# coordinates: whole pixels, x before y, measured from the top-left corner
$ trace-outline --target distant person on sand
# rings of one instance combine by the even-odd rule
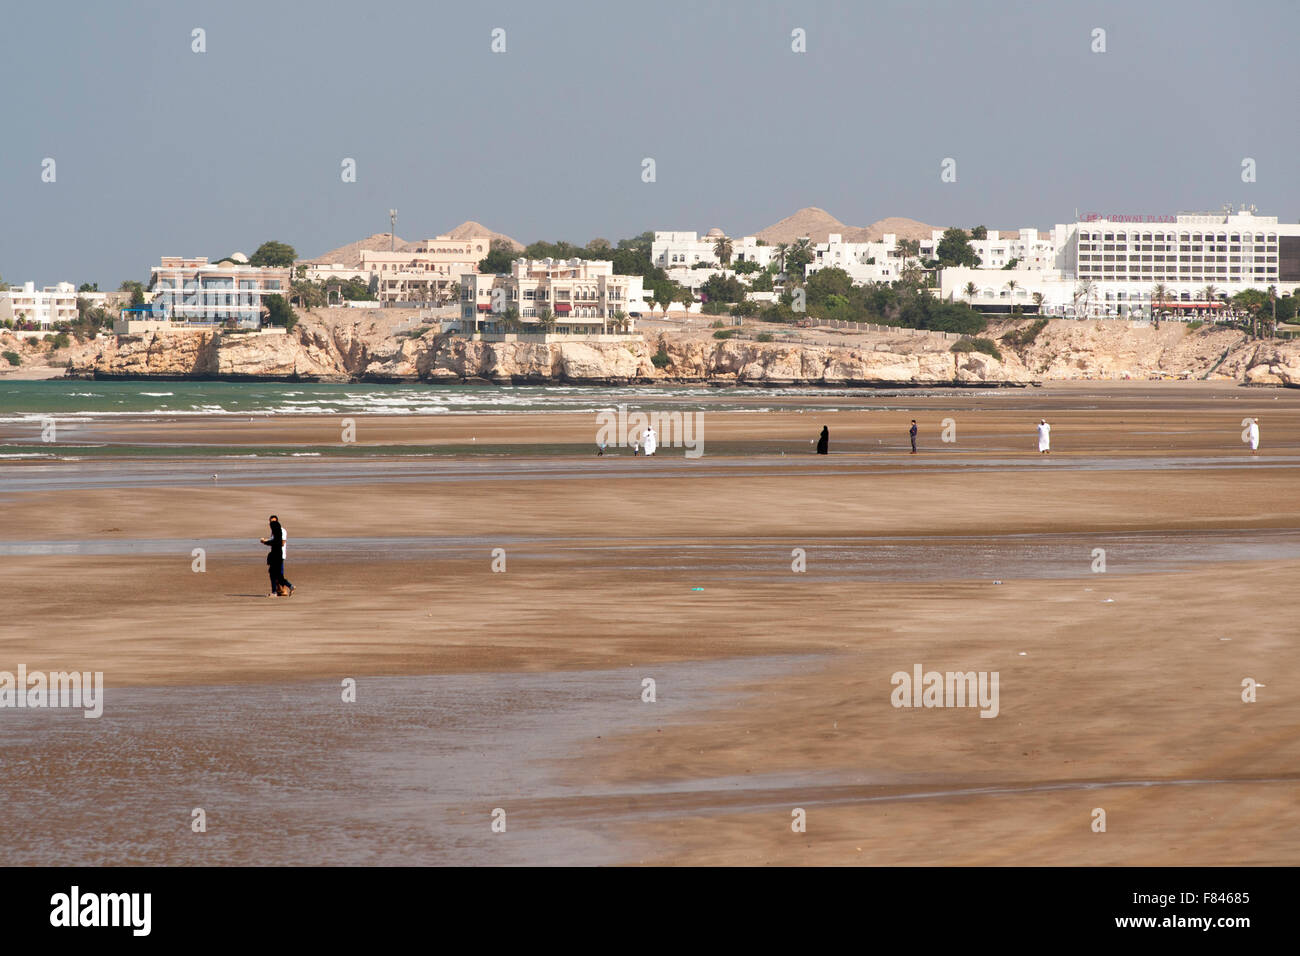
[[[828,427],[824,425],[817,443],[816,453],[820,455],[824,455],[828,454],[829,438]]]
[[[275,514],[269,518],[271,536],[259,541],[270,548],[267,559],[268,571],[271,584],[271,592],[267,597],[291,596],[296,588],[284,577],[284,567],[286,551],[287,534]]]
[[[1260,439],[1260,430],[1258,422],[1258,418],[1253,418],[1248,426],[1247,435],[1247,439],[1251,447],[1252,455],[1257,455]]]
[[[918,429],[916,420],[912,420],[909,431],[909,435],[911,444],[911,454],[917,454],[917,439]]]
[[[653,456],[657,448],[657,436],[653,427],[648,427],[643,435],[643,442],[646,456]]]
[[[1050,454],[1050,426],[1043,418],[1037,427],[1038,441],[1038,449],[1041,454]]]

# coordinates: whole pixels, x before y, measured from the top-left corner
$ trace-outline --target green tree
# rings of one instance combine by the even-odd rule
[[[773,289],[773,277],[770,271],[765,270],[755,274],[750,283],[750,290],[757,292],[771,292]]]
[[[963,290],[966,296],[969,308],[970,306],[973,310],[973,303],[972,301],[978,290],[976,286],[973,282],[968,282],[965,286]]]
[[[721,235],[714,240],[714,251],[719,261],[724,268],[730,264],[733,252],[733,245],[731,239]]]
[[[297,317],[289,303],[282,295],[272,294],[264,297],[263,302],[267,311],[266,320],[267,324],[273,327],[283,326],[288,332],[297,324]]]
[[[944,232],[936,251],[937,259],[940,267],[966,267],[977,268],[981,263],[980,257],[975,253],[965,232],[958,227],[951,227]]]
[[[327,302],[327,293],[321,284],[304,281],[292,281],[291,286],[291,302],[296,301],[298,305],[309,310],[325,306]]]
[[[810,237],[801,237],[790,247],[785,257],[785,270],[788,278],[796,278],[802,280],[806,268],[816,255]]]
[[[144,295],[144,287],[141,282],[134,280],[123,280],[119,287],[119,292],[130,293],[129,306],[136,307],[144,305],[145,300]]]
[[[987,240],[988,236],[988,231],[986,227],[982,225],[976,225],[971,231],[971,238],[974,240]]]
[[[250,265],[260,267],[274,267],[285,268],[292,267],[297,257],[296,252],[292,246],[276,241],[267,241],[261,244],[249,260]]]
[[[556,320],[552,311],[548,308],[544,308],[538,311],[537,324],[540,330],[544,333],[548,333],[554,331],[556,324]]]
[[[78,292],[98,292],[98,284],[83,283],[78,287]]]
[[[1042,292],[1036,292],[1032,294],[1032,298],[1037,308],[1037,311],[1041,314],[1045,298]]]
[[[835,303],[829,301],[833,298],[839,298],[843,304],[847,305],[852,291],[852,280],[846,271],[837,267],[815,270],[808,278],[805,285],[806,304],[810,310],[822,307],[834,308]]]
[[[1252,337],[1257,337],[1260,330],[1259,317],[1268,305],[1269,297],[1264,291],[1256,289],[1246,289],[1234,295],[1231,300],[1234,310],[1250,316],[1250,328]]]
[[[501,239],[491,239],[489,254],[478,264],[479,273],[486,274],[509,274],[516,254],[511,243]]]
[[[701,286],[701,292],[706,302],[734,303],[741,301],[744,297],[746,289],[744,285],[733,276],[713,275]]]
[[[519,311],[516,307],[512,306],[505,310],[500,319],[500,324],[504,331],[511,333],[517,333],[521,331],[523,326],[522,322],[520,318]]]
[[[694,293],[688,288],[683,286],[678,288],[675,298],[675,300],[681,303],[685,309],[689,309],[696,301]]]
[[[1011,314],[1016,316],[1021,311],[1015,301],[1015,291],[1019,284],[1016,280],[1012,279],[1005,284],[1009,291],[1011,304]]]

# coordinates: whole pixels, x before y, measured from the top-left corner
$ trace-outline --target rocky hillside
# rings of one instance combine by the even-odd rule
[[[337,310],[309,315],[289,334],[154,333],[138,336],[111,336],[68,349],[68,374],[75,377],[244,378],[296,378],[319,381],[576,383],[605,384],[635,382],[778,385],[1023,385],[1044,381],[1093,379],[1220,378],[1255,384],[1300,386],[1300,343],[1248,342],[1241,332],[1209,327],[1192,332],[1175,322],[1157,329],[1120,322],[1052,321],[1030,341],[1016,345],[1015,333],[1031,323],[997,323],[985,334],[1000,349],[1000,358],[979,351],[953,352],[953,338],[894,329],[876,332],[811,330],[800,340],[761,343],[750,337],[717,340],[708,330],[649,333],[642,339],[602,342],[481,342],[437,333],[389,311],[365,317]]]

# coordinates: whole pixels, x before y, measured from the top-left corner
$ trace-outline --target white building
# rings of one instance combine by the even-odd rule
[[[815,244],[813,248],[814,257],[805,271],[809,275],[822,269],[837,268],[846,272],[855,284],[863,284],[871,282],[891,282],[898,279],[904,264],[897,251],[897,237],[893,234],[886,234],[881,242],[844,242],[841,234],[828,234],[828,242]]]
[[[554,320],[555,332],[563,334],[586,334],[622,331],[615,326],[620,313],[624,319],[627,331],[633,331],[637,315],[650,312],[642,277],[613,274],[613,262],[606,260],[530,260],[521,258],[514,261],[509,275],[462,274],[460,278],[461,318],[467,331],[471,322],[475,330],[489,333],[506,332],[505,313],[514,308],[524,326],[536,326],[547,312]]]
[[[655,232],[651,248],[651,264],[667,270],[678,268],[691,268],[699,262],[721,267],[716,250],[717,239],[726,237],[722,230],[716,228],[711,230],[701,239],[696,232]],[[739,262],[754,262],[765,268],[776,258],[776,247],[764,243],[752,235],[732,240],[732,265]]]
[[[1300,223],[1288,224],[1244,210],[1233,213],[1230,208],[1214,213],[1183,213],[1170,217],[1092,217],[1070,224],[1058,224],[1053,231],[1056,266],[1041,270],[943,269],[940,278],[940,295],[999,312],[1014,304],[1027,305],[1036,291],[1044,296],[1043,311],[1058,315],[1151,315],[1153,288],[1164,284],[1168,298],[1155,304],[1156,311],[1183,316],[1221,311],[1225,300],[1246,289],[1275,287],[1278,295],[1293,294],[1300,284]],[[1206,286],[1213,286],[1213,300],[1206,301]],[[976,286],[975,297],[968,296],[967,284]],[[1006,284],[1014,280],[1017,288],[1010,290]]]
[[[77,298],[85,299],[93,306],[102,307],[106,300],[106,292],[77,292],[73,283],[63,282],[37,290],[34,282],[27,282],[19,286],[12,286],[6,290],[0,290],[0,320],[25,321],[44,328],[58,323],[69,322],[77,319]]]

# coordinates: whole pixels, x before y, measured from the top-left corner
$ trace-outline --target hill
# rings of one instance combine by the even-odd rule
[[[885,233],[894,233],[901,239],[929,239],[934,227],[910,218],[894,217],[882,219],[866,227],[856,227],[847,225],[823,209],[816,207],[806,207],[757,233],[758,237],[771,244],[790,243],[806,235],[817,243],[826,242],[829,234],[838,233],[848,242],[880,241]]]
[[[358,241],[342,246],[309,260],[299,260],[319,265],[342,264],[350,268],[359,266],[361,251],[387,251],[390,247],[391,234],[379,233]],[[395,243],[396,249],[401,249],[408,243],[396,236]]]

